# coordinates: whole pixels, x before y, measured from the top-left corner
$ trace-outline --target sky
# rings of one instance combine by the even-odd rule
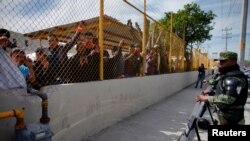
[[[207,41],[204,45],[204,46],[209,48],[210,53],[223,51],[226,50],[226,42],[225,35],[226,33],[225,28],[232,29],[227,32],[231,34],[231,35],[227,42],[227,50],[232,51],[239,53],[240,51],[240,41],[242,22],[242,4],[243,0],[209,0],[204,1],[201,0],[197,2],[200,4],[201,8],[205,10],[212,10],[217,16],[214,21],[215,25],[214,24],[214,29],[211,33],[213,36],[211,40],[212,41]],[[250,26],[250,17],[249,12],[250,14],[249,2],[248,5],[247,30],[246,41],[245,58],[246,60],[250,60]]]
[[[0,0],[0,18],[2,19],[0,22],[0,27],[2,27],[17,32],[26,33],[51,27],[59,25],[66,24],[98,16],[99,14],[99,0]],[[227,28],[228,28],[231,35],[227,42],[227,50],[239,53],[241,26],[242,0],[147,0],[147,14],[157,20],[158,20],[164,17],[164,13],[171,11],[175,12],[183,8],[184,5],[193,2],[199,4],[202,10],[207,11],[211,10],[217,15],[213,22],[215,28],[210,32],[213,36],[211,40],[206,42],[201,45],[202,51],[206,51],[213,57],[220,52],[226,50],[226,40],[221,37],[226,33],[221,30]],[[115,18],[125,24],[129,18],[133,22],[137,22],[141,26],[143,15],[131,7],[121,0],[104,0],[104,13]],[[250,60],[250,30],[249,5],[248,7],[248,20],[246,44],[245,55],[245,60]],[[127,0],[136,6],[143,11],[143,0]]]
[[[209,33],[212,35],[212,39],[202,44],[201,47],[203,52],[208,52],[211,57],[217,58],[220,52],[227,50],[236,52],[240,55],[240,41],[242,18],[242,4],[243,0],[148,0],[149,7],[147,7],[150,12],[149,12],[155,19],[159,19],[163,17],[165,12],[169,12],[171,11],[176,12],[180,9],[183,9],[184,5],[189,3],[194,2],[200,5],[201,10],[207,11],[211,10],[216,16],[214,20],[213,19],[214,29]],[[248,4],[247,32],[246,39],[245,60],[250,60],[250,22],[250,1]],[[225,36],[226,32],[225,29],[232,29],[228,31],[230,35],[227,41],[227,48],[226,45],[226,41]],[[143,0],[140,0],[142,4]],[[143,8],[142,6],[141,4],[141,8]]]

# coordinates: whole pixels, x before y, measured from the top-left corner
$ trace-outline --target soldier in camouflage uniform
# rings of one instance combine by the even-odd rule
[[[221,52],[219,62],[220,60],[219,66],[219,70],[218,70],[220,73],[219,77],[215,80],[214,85],[215,83],[214,91],[215,89],[214,95],[209,94],[204,92],[196,97],[196,101],[208,101],[209,104],[216,107],[217,111],[218,119],[221,125],[238,125],[243,124],[245,123],[244,116],[244,106],[245,106],[248,94],[248,83],[247,78],[244,74],[244,73],[240,71],[239,65],[237,63],[237,53],[226,51],[228,52]]]

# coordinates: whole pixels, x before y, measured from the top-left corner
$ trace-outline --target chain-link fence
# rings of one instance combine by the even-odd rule
[[[201,53],[199,49],[193,49],[192,54],[192,63],[191,67],[192,66],[191,70],[197,70],[198,67],[202,64],[204,64],[204,67],[208,69],[208,70],[215,66],[216,65],[214,61],[214,60],[209,59],[208,54],[206,53]]]
[[[144,16],[144,1],[111,0],[83,0],[60,0],[54,1],[46,0],[42,1],[38,0],[22,0],[14,0],[10,1],[0,1],[1,35],[8,39],[1,39],[1,47],[10,55],[12,60],[22,73],[29,84],[38,89],[47,85],[93,81],[98,80],[122,78],[178,72],[184,71],[187,66],[184,48],[185,42],[168,28],[157,22],[159,20],[152,11],[158,12],[157,7],[146,7],[149,9]],[[196,51],[192,51],[192,69],[198,68],[200,63],[204,63],[207,68],[209,68],[209,59],[206,55]],[[203,56],[202,59],[197,57],[199,56]],[[198,63],[197,60],[203,60]],[[6,73],[9,73],[6,67]]]

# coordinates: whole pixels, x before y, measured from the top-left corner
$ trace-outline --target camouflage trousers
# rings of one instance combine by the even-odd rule
[[[227,121],[223,116],[224,113],[220,111],[217,111],[216,114],[216,116],[215,116],[218,121],[219,121],[219,125],[226,125],[229,123]],[[244,118],[238,122],[238,125],[245,125],[245,119]]]

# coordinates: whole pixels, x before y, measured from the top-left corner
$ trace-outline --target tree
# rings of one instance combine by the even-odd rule
[[[209,31],[213,30],[214,23],[213,25],[212,21],[216,15],[211,11],[206,12],[202,10],[201,10],[199,5],[195,3],[191,3],[184,6],[184,9],[179,10],[175,13],[169,12],[165,13],[165,17],[161,19],[160,20],[159,22],[167,26],[168,27],[170,27],[171,18],[171,14],[173,14],[173,32],[175,32],[179,37],[183,37],[185,31],[185,52],[186,50],[185,56],[187,60],[187,63],[190,63],[192,56],[190,58],[188,55],[190,51],[189,50],[188,45],[192,51],[193,45],[194,44],[200,44],[206,41],[206,40],[210,40],[212,36]]]
[[[249,60],[245,60],[244,63],[247,67],[250,67],[250,61]]]

